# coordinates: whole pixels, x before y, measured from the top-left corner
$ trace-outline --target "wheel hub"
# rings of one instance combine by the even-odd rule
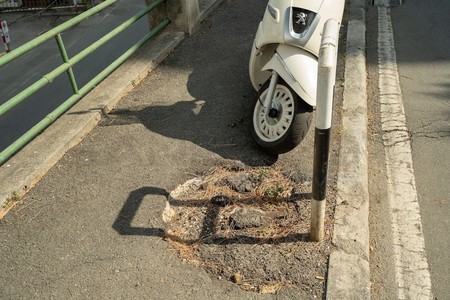
[[[276,125],[279,121],[280,118],[283,114],[283,108],[281,104],[278,99],[274,99],[268,112],[266,118],[265,118],[268,125],[272,126]]]
[[[278,117],[279,114],[279,110],[275,108],[271,108],[269,111],[268,115],[270,118],[274,118]]]

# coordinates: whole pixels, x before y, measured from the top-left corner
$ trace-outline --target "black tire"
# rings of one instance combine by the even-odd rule
[[[270,79],[263,85],[258,93],[258,98],[255,103],[252,116],[252,134],[254,139],[259,146],[263,148],[265,152],[275,155],[285,153],[290,151],[300,144],[308,132],[312,120],[313,108],[303,100],[281,79],[279,81],[276,86],[274,96],[274,104],[275,108],[272,112],[272,116],[265,116],[265,109],[262,104],[270,82]]]

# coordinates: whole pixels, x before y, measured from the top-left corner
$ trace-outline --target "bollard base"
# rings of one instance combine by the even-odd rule
[[[310,240],[315,242],[319,242],[323,241],[324,237],[324,223],[326,204],[326,200],[320,200],[322,201],[315,200],[313,199],[311,203],[311,223]]]

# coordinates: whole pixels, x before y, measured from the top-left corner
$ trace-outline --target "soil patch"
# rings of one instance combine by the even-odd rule
[[[238,163],[230,165],[217,167],[202,176],[192,179],[180,186],[170,194],[163,216],[166,237],[178,250],[183,260],[205,268],[209,273],[220,279],[232,281],[243,289],[260,293],[275,293],[282,289],[299,289],[312,298],[323,298],[328,258],[332,249],[331,238],[333,211],[330,207],[326,214],[326,240],[321,243],[309,242],[310,200],[311,182],[282,172],[274,167],[250,168]]]

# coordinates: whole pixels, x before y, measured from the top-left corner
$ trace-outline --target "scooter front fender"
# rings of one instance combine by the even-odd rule
[[[317,57],[308,52],[294,46],[279,44],[275,53],[271,59],[266,63],[262,69],[262,71],[269,71],[273,70],[277,72],[290,87],[307,103],[312,106],[316,106],[317,79],[318,71],[318,62]]]

